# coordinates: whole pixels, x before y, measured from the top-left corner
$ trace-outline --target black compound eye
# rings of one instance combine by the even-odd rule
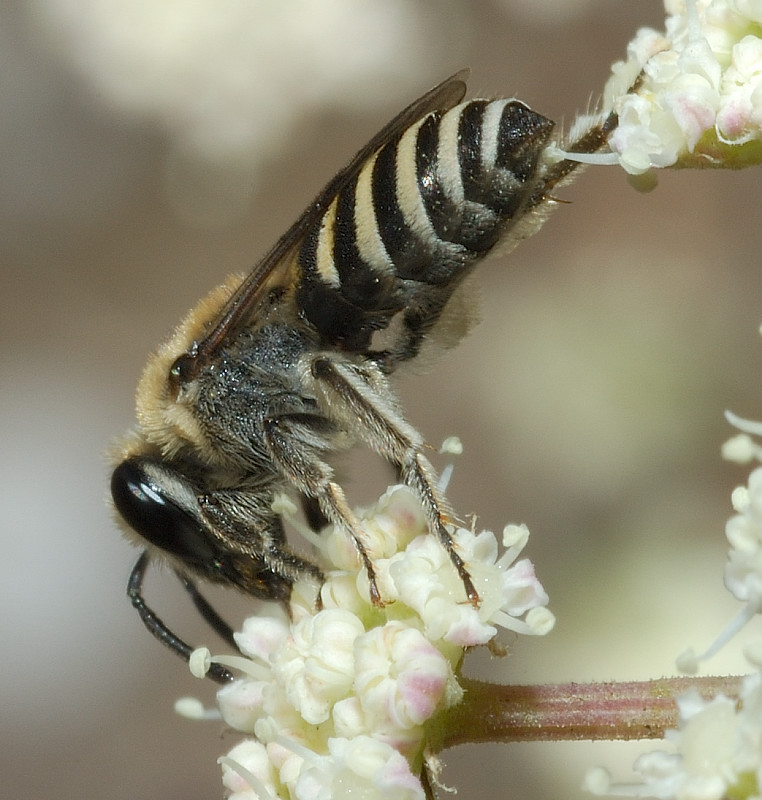
[[[220,555],[214,538],[201,518],[197,518],[172,496],[173,491],[177,492],[177,485],[172,475],[162,484],[162,466],[149,461],[151,474],[146,470],[147,463],[139,459],[127,459],[115,468],[111,480],[111,492],[116,509],[130,526],[150,543],[181,559],[188,564],[208,564]]]
[[[197,357],[192,353],[184,353],[175,360],[170,368],[167,378],[170,391],[173,397],[177,398],[182,387],[194,377],[195,377],[199,366]]]

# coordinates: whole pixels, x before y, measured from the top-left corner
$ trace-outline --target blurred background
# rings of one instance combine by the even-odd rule
[[[0,773],[7,797],[214,798],[223,794],[216,759],[239,739],[216,723],[190,722],[173,714],[173,700],[189,693],[212,705],[215,687],[195,679],[145,632],[123,593],[136,552],[119,535],[106,504],[109,469],[104,453],[110,441],[132,424],[134,388],[147,355],[199,298],[231,272],[249,269],[348,157],[410,100],[465,64],[471,67],[470,96],[517,96],[561,124],[594,103],[614,62],[640,25],[662,26],[659,0],[613,3],[606,0],[259,0],[121,0],[0,2],[0,448],[0,608]],[[434,446],[453,432],[464,440],[449,493],[456,509],[488,529],[525,521],[532,533],[528,549],[559,621],[548,638],[519,642],[502,661],[476,652],[464,667],[469,675],[512,683],[650,678],[673,673],[675,655],[690,644],[702,649],[736,609],[721,582],[731,490],[748,471],[720,460],[720,444],[732,434],[722,410],[760,419],[762,377],[759,173],[665,173],[651,195],[636,194],[619,169],[598,167],[561,192],[564,201],[539,235],[478,270],[484,300],[481,325],[431,372],[399,382],[408,417]],[[464,797],[575,798],[586,767],[605,762],[621,777],[636,754],[654,746],[650,743],[471,746],[446,753],[445,781]],[[150,573],[145,594],[169,624],[191,641],[222,649],[196,617],[172,576]],[[389,476],[366,459],[347,467],[349,497],[366,502],[381,493]],[[228,592],[210,593],[231,620],[239,621],[252,607]],[[711,664],[713,672],[744,669],[729,653]]]

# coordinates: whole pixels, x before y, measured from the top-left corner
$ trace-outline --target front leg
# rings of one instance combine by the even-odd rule
[[[195,649],[174,633],[146,603],[143,597],[143,581],[150,559],[148,551],[144,550],[132,570],[128,581],[127,594],[133,606],[138,612],[143,623],[150,633],[159,641],[182,658],[185,662],[189,662],[191,655]],[[224,684],[234,680],[233,674],[220,664],[212,663],[207,674],[210,678],[219,683]]]
[[[437,476],[434,469],[423,453],[423,440],[420,434],[404,420],[385,378],[378,367],[370,362],[360,365],[322,355],[311,361],[310,372],[319,395],[323,395],[327,408],[341,423],[397,467],[403,481],[415,491],[422,502],[430,532],[437,536],[448,554],[463,584],[469,601],[476,607],[480,602],[478,593],[446,527],[446,523],[453,520],[453,514],[446,500],[436,487]]]

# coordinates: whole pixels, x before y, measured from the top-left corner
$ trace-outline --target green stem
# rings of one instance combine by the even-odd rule
[[[505,686],[461,678],[465,694],[463,701],[443,714],[430,740],[431,750],[435,752],[465,743],[528,741],[595,740],[625,740],[663,738],[666,729],[678,727],[676,696],[694,688],[706,699],[722,694],[737,699],[742,677],[669,678],[638,682],[581,684],[575,683],[539,686]]]

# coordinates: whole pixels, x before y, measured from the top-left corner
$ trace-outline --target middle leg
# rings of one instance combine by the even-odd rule
[[[404,483],[413,489],[421,500],[430,532],[437,536],[448,554],[463,584],[468,600],[476,607],[480,601],[475,586],[446,526],[455,519],[445,497],[438,491],[436,472],[423,453],[423,438],[403,417],[399,410],[385,378],[377,366],[372,364],[358,365],[321,355],[311,363],[311,372],[316,388],[325,397],[327,406],[367,444],[396,466]]]

